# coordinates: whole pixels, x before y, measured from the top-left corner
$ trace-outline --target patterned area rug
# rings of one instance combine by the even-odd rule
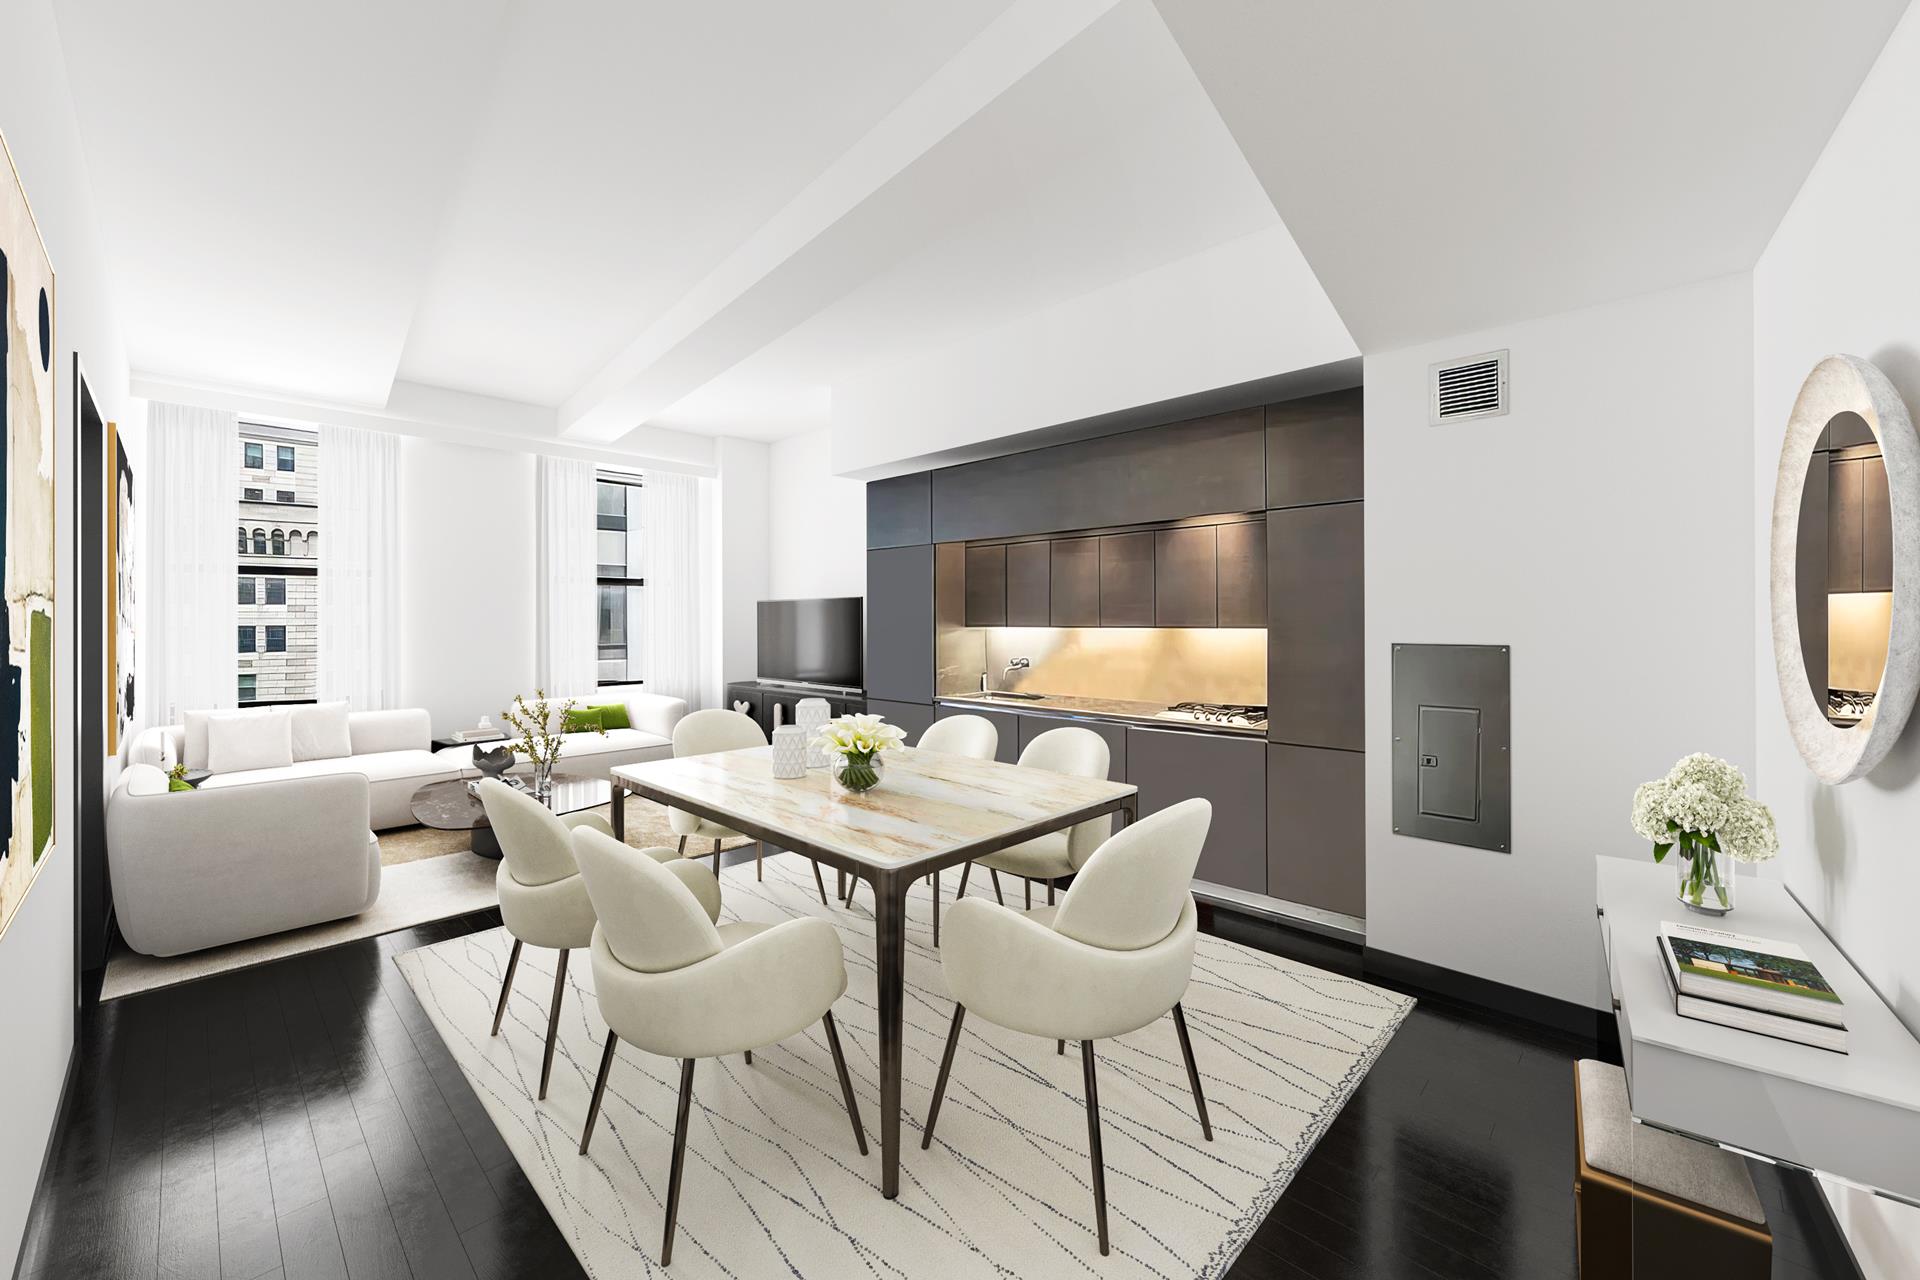
[[[379,833],[383,866],[392,867],[415,861],[471,851],[471,832],[462,830],[444,830],[421,826],[409,826]],[[627,841],[637,847],[662,846],[675,848],[678,838],[672,834],[666,807],[637,796],[628,796],[626,805]],[[723,841],[723,848],[729,850],[752,843],[741,837]],[[602,805],[590,811],[609,817],[610,806]],[[711,851],[711,842],[705,842],[704,852]]]
[[[889,1203],[879,1195],[877,1046],[872,921],[861,895],[852,909],[820,907],[807,862],[789,854],[768,858],[764,884],[744,864],[724,870],[724,918],[777,922],[806,914],[830,918],[842,936],[851,985],[835,1008],[873,1154],[857,1155],[820,1028],[757,1053],[752,1067],[737,1058],[698,1062],[673,1276],[954,1277],[1132,1276],[1177,1278],[1222,1276],[1413,1005],[1407,997],[1203,935],[1185,1005],[1216,1137],[1202,1142],[1171,1018],[1097,1047],[1112,1256],[1097,1255],[1078,1053],[970,1018],[961,1038],[934,1147],[922,1152],[918,1141],[952,1008],[930,937],[930,897],[923,881],[910,898],[901,1197]],[[525,949],[501,1037],[487,1035],[510,939],[494,930],[401,955],[400,967],[520,1164],[590,1275],[606,1278],[657,1276],[679,1064],[621,1046],[588,1157],[576,1151],[604,1036],[585,955],[571,966],[552,1085],[545,1103],[534,1102],[556,954]]]

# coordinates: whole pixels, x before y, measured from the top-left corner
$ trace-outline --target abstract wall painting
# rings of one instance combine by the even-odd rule
[[[134,628],[136,507],[133,471],[115,423],[109,422],[107,460],[109,470],[107,500],[108,533],[105,572],[108,594],[106,667],[110,680],[107,726],[107,752],[116,756],[135,712],[135,632]]]
[[[54,495],[55,442],[54,275],[9,151],[0,138],[0,312],[0,367],[4,367],[4,394],[0,396],[0,589],[4,599],[0,615],[0,791],[7,799],[0,813],[0,934],[5,931],[52,849],[54,807],[53,684],[56,533]]]

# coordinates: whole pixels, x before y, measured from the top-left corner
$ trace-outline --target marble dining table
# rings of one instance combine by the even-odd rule
[[[770,747],[759,747],[616,767],[610,772],[613,788],[690,812],[780,849],[794,851],[868,881],[873,891],[878,987],[882,1194],[895,1199],[899,1181],[907,892],[916,879],[1102,815],[1117,814],[1128,824],[1138,816],[1136,786],[918,749],[888,751],[882,784],[865,794],[850,794],[834,787],[825,769],[813,769],[797,780],[773,777]],[[612,805],[615,834],[624,839],[624,803]]]

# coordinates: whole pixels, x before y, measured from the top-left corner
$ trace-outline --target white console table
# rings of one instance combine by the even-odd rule
[[[1742,876],[1738,882],[1736,908],[1720,928],[1796,944],[1817,964],[1845,1005],[1850,1052],[1844,1055],[1678,1016],[1655,943],[1661,921],[1714,925],[1714,920],[1688,912],[1675,896],[1675,871],[1670,865],[1600,856],[1596,873],[1601,930],[1634,1116],[1642,1121],[1848,1179],[1920,1204],[1920,1045],[1779,881]]]

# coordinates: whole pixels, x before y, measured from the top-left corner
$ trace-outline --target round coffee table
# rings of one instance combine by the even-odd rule
[[[422,825],[441,830],[470,830],[473,853],[497,861],[503,854],[490,828],[481,800],[470,791],[467,778],[430,783],[416,791],[411,798],[412,813]],[[555,814],[566,814],[609,804],[613,795],[609,780],[568,773],[555,773],[546,803]],[[514,770],[508,776],[530,780],[530,771]]]

